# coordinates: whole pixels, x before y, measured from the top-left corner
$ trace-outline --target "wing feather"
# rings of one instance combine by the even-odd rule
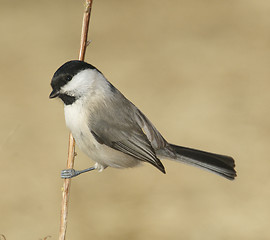
[[[153,148],[150,142],[147,137],[142,130],[138,125],[129,125],[121,126],[117,124],[112,126],[112,123],[104,122],[104,120],[98,123],[98,127],[96,123],[90,130],[92,134],[97,140],[100,144],[104,144],[116,150],[120,151],[133,157],[144,162],[148,162],[156,167],[161,171],[165,173],[164,167],[160,161],[157,157]]]

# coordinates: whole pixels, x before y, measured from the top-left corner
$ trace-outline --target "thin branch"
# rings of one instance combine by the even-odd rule
[[[66,235],[67,223],[68,207],[69,197],[69,193],[71,181],[71,179],[64,179],[64,181],[62,193],[62,203],[60,221],[60,225],[59,240],[65,240]],[[81,38],[80,48],[79,55],[79,60],[83,61],[85,56],[86,48],[88,46],[88,42],[87,40],[89,24],[91,13],[92,4],[93,0],[86,0],[85,5],[85,11],[83,16],[83,20]],[[67,168],[73,168],[74,164],[75,154],[75,141],[71,133],[69,135],[68,156],[67,164]]]
[[[2,234],[0,234],[0,239],[4,238],[2,239],[6,240],[6,237]]]
[[[51,236],[47,236],[42,239],[43,240],[48,240],[46,239],[51,238]]]
[[[68,206],[69,198],[69,192],[71,183],[71,179],[64,179],[63,187],[62,192],[62,203],[60,219],[60,225],[59,240],[65,240],[67,225]],[[69,137],[68,153],[67,168],[73,168],[74,164],[75,152],[75,141],[71,133],[70,132]]]
[[[82,28],[81,39],[79,55],[79,60],[83,61],[85,57],[86,47],[88,46],[88,42],[87,40],[89,25],[91,13],[92,5],[93,0],[86,0],[85,7],[85,12],[83,16],[83,21]]]

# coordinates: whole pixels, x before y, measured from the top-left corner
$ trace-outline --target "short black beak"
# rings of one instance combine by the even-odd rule
[[[54,89],[51,93],[50,92],[49,98],[54,98],[59,96],[59,91]]]

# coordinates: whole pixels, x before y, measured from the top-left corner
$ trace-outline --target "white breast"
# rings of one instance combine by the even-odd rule
[[[89,113],[85,107],[83,99],[79,99],[71,105],[65,105],[64,109],[65,115],[66,125],[70,130],[79,148],[90,158],[94,161],[98,163],[100,169],[106,168],[108,166],[118,168],[123,168],[132,167],[136,165],[140,162],[136,159],[119,151],[113,149],[103,144],[98,143],[90,131],[88,124],[88,117]]]

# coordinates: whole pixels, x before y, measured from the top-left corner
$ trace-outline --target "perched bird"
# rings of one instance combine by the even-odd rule
[[[70,178],[79,175],[80,173],[90,171],[96,169],[100,171],[108,167],[121,168],[128,168],[133,167],[143,162],[148,162],[165,174],[165,169],[160,159],[169,159],[203,168],[231,180],[236,177],[235,164],[232,157],[207,152],[184,147],[168,143],[144,114],[117,89],[109,82],[99,70],[92,65],[82,61],[73,60],[65,63],[55,72],[51,81],[52,92],[49,97],[54,98],[59,97],[64,103],[65,120],[67,126],[71,132],[79,148],[89,157],[96,162],[94,167],[79,171],[72,169],[63,170],[61,174],[62,178]]]

